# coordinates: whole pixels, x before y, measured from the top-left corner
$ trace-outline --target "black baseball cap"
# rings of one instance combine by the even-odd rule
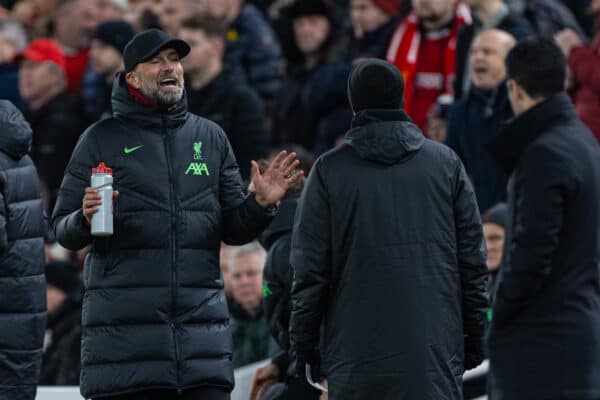
[[[190,47],[184,40],[172,38],[167,34],[161,30],[157,29],[149,29],[135,35],[131,41],[125,47],[123,56],[126,73],[132,71],[136,65],[147,61],[164,49],[171,48],[177,51],[180,58],[184,58],[190,51]]]

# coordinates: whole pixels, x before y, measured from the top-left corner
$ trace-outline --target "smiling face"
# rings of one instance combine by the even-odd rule
[[[127,82],[135,88],[139,90],[146,96],[152,99],[160,106],[164,106],[169,107],[176,104],[182,99],[184,90],[184,83],[183,68],[178,53],[173,49],[166,49],[161,51],[149,60],[143,63],[138,64],[133,71],[129,72],[126,76]]]

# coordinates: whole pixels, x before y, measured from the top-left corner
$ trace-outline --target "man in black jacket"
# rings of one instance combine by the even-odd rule
[[[485,288],[487,272],[481,222],[474,193],[460,159],[448,147],[426,139],[402,109],[403,81],[399,71],[392,64],[379,60],[366,60],[355,66],[348,83],[350,102],[355,113],[353,127],[346,136],[346,143],[320,157],[311,171],[297,211],[292,242],[291,261],[295,272],[292,293],[293,309],[290,324],[290,343],[298,358],[298,374],[304,376],[307,363],[313,367],[319,363],[318,344],[322,347],[331,399],[462,399],[462,373],[482,362],[482,341],[487,303]],[[325,342],[319,343],[321,322],[324,326]]]
[[[0,400],[31,400],[35,398],[41,363],[46,314],[46,296],[44,272],[44,238],[45,226],[38,178],[35,167],[27,154],[31,148],[32,138],[32,131],[20,112],[8,101],[0,100]]]
[[[564,88],[566,62],[561,50],[551,41],[527,39],[511,50],[506,59],[510,102],[517,117],[495,138],[490,147],[497,159],[511,177],[509,183],[509,221],[505,237],[505,249],[493,306],[493,317],[489,337],[489,348],[491,368],[491,399],[581,399],[600,399],[600,282],[599,269],[600,241],[600,149],[596,140],[580,120]]]
[[[90,245],[84,268],[84,283],[81,390],[86,398],[108,397],[178,399],[227,399],[233,386],[233,377],[227,305],[219,268],[219,248],[221,241],[231,244],[242,244],[255,238],[270,223],[275,205],[301,173],[293,171],[297,164],[293,154],[280,153],[262,175],[254,162],[252,172],[255,194],[244,196],[237,165],[225,133],[216,124],[187,112],[181,58],[189,53],[189,45],[182,40],[172,39],[160,30],[148,30],[135,36],[124,51],[125,72],[116,76],[113,94],[113,117],[96,123],[84,133],[74,152],[61,187],[52,221],[57,239],[64,247],[74,250]],[[89,223],[101,202],[98,192],[88,187],[91,170],[103,161],[113,170],[115,192],[114,213],[114,235],[107,238],[91,237]]]

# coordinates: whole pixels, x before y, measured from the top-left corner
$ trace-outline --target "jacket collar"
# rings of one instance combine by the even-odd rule
[[[491,139],[488,147],[493,156],[509,175],[513,172],[526,149],[532,142],[558,122],[567,120],[576,119],[577,115],[570,99],[566,93],[563,92],[552,96],[511,120],[500,132]]]
[[[122,72],[116,75],[113,86],[112,97],[113,112],[116,117],[131,120],[137,124],[155,129],[160,129],[164,121],[169,128],[176,128],[182,125],[187,118],[187,101],[185,91],[181,101],[174,106],[166,110],[161,109],[151,104],[143,104],[135,100],[130,93],[127,85],[125,81],[125,74]]]

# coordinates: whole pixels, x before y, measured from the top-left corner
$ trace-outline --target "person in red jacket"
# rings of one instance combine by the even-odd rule
[[[600,143],[600,31],[596,34],[590,46],[585,46],[581,38],[572,29],[565,29],[555,35],[555,40],[567,58],[570,75],[570,92],[580,118],[589,128]],[[590,10],[595,13],[600,22],[600,0],[592,0]]]
[[[415,123],[422,131],[425,127],[428,114],[440,95],[452,95],[456,61],[456,44],[460,28],[471,23],[471,17],[468,7],[463,3],[457,0],[412,0],[413,12],[406,17],[398,26],[390,42],[386,58],[389,62],[394,64],[401,71],[406,87],[404,92],[405,110]]]

